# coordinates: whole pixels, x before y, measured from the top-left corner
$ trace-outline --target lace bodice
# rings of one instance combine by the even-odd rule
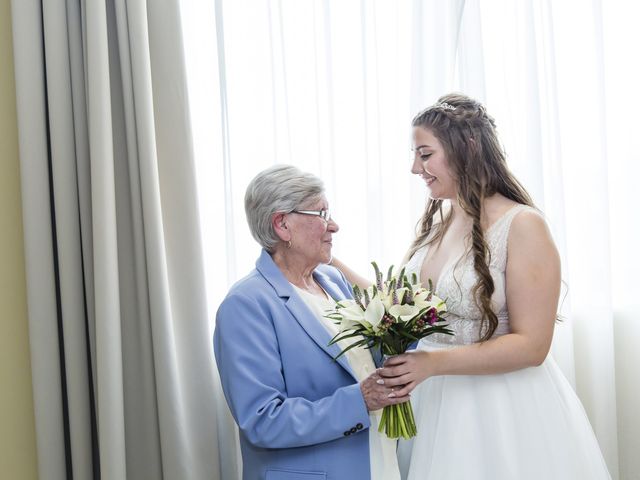
[[[435,291],[436,295],[445,300],[448,307],[447,322],[456,335],[435,334],[426,338],[429,343],[450,344],[470,344],[478,341],[480,337],[481,312],[474,299],[471,292],[477,281],[477,277],[471,256],[463,253],[463,256],[447,263],[442,270]],[[492,298],[493,308],[498,318],[499,324],[493,336],[503,335],[510,332],[506,301],[505,274],[507,258],[507,241],[512,220],[519,211],[532,208],[525,205],[517,205],[509,210],[490,227],[485,234],[491,257],[489,268],[494,282],[495,290]],[[411,257],[405,267],[408,274],[415,273],[419,277],[421,268],[428,250],[428,246],[423,246]]]

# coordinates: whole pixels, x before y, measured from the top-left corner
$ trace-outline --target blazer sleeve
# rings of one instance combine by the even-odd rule
[[[237,293],[227,297],[218,310],[214,338],[214,350],[225,396],[235,420],[249,442],[257,446],[267,448],[287,448],[314,445],[343,437],[345,432],[361,423],[360,428],[367,428],[370,424],[369,415],[358,383],[339,388],[331,395],[314,401],[303,398],[287,398],[277,339],[272,322],[265,308],[260,306],[256,299]]]

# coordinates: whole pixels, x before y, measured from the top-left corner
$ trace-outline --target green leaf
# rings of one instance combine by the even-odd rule
[[[353,331],[349,330],[345,335],[345,332],[338,333],[337,335],[332,338],[328,345],[331,345],[340,341],[359,336],[362,336],[362,330]]]
[[[398,334],[405,338],[407,338],[413,341],[416,341],[420,339],[411,334],[411,333],[400,330],[399,332],[398,330]]]
[[[367,344],[367,340],[363,338],[363,340],[354,343],[340,352],[337,356],[333,357],[334,360],[336,360],[341,356],[345,354],[348,351],[358,346],[362,346]]]

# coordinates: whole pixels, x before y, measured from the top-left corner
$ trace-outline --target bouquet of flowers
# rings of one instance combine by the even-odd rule
[[[354,298],[337,302],[335,309],[325,315],[339,324],[339,333],[331,340],[330,344],[353,338],[353,343],[339,353],[335,358],[339,357],[352,348],[360,346],[370,349],[379,349],[384,356],[391,356],[403,353],[413,344],[422,338],[436,333],[453,334],[444,322],[446,310],[445,302],[433,294],[431,282],[428,289],[422,287],[414,273],[409,280],[406,275],[404,267],[397,276],[392,275],[393,265],[389,268],[385,282],[376,262],[372,262],[377,282],[363,291],[357,286],[353,286]],[[412,438],[417,432],[411,402],[387,406],[383,410],[379,431],[384,431],[389,438]]]

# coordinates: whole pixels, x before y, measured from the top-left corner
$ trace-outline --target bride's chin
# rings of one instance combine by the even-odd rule
[[[437,191],[439,190],[434,190],[428,189],[428,197],[433,200],[447,200],[452,198],[442,192]]]

